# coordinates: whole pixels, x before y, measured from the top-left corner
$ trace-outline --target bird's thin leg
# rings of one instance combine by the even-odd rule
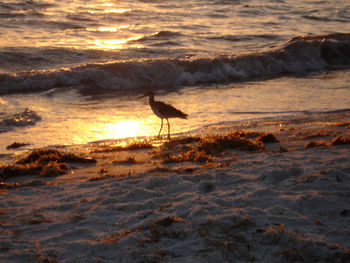
[[[159,139],[160,135],[163,125],[163,118],[161,118],[161,126],[159,132],[158,137]]]
[[[166,121],[167,119],[168,129],[168,138],[170,141],[170,125],[167,117]]]

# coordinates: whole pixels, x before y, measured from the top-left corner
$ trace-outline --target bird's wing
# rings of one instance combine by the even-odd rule
[[[182,118],[186,119],[188,115],[179,110],[168,104],[166,104],[162,102],[156,102],[157,104],[158,110],[160,114],[164,116],[164,118]]]

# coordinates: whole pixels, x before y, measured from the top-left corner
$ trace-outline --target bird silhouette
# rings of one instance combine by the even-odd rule
[[[141,98],[149,96],[149,103],[154,114],[160,118],[161,118],[161,125],[158,136],[159,139],[163,126],[163,121],[164,117],[167,121],[168,127],[168,138],[170,141],[170,129],[169,118],[178,118],[187,119],[188,115],[170,105],[160,101],[155,101],[153,91],[148,91],[148,92],[138,98]]]

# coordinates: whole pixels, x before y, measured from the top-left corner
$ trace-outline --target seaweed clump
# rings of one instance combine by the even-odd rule
[[[319,132],[306,135],[301,138],[303,140],[309,139],[311,138],[324,137],[329,136],[329,133],[328,132],[320,131]]]
[[[159,242],[163,238],[178,238],[182,233],[179,231],[175,231],[167,229],[174,224],[183,224],[184,220],[180,217],[174,216],[170,216],[163,218],[156,221],[132,230],[121,230],[106,237],[96,240],[91,243],[111,243],[116,244],[126,237],[130,235],[134,235],[141,232],[146,232],[149,237],[147,237],[140,239],[139,243],[142,247],[146,243],[155,243]]]
[[[35,175],[46,176],[46,177],[62,175],[67,172],[69,167],[67,163],[96,163],[96,160],[92,158],[84,157],[79,156],[72,153],[65,153],[55,149],[38,149],[33,151],[25,157],[12,164],[0,167],[3,177],[6,178],[13,176],[28,175]]]
[[[304,147],[306,148],[321,147],[327,146],[327,142],[323,141],[315,141],[313,140],[311,141],[307,143],[306,143]]]
[[[199,151],[192,150],[185,152],[181,152],[177,155],[174,155],[169,153],[163,154],[163,163],[176,163],[189,161],[194,162],[205,163],[211,161],[212,158],[206,152],[202,150]]]
[[[329,143],[328,143],[324,141],[311,141],[306,144],[305,145],[306,148],[314,147],[325,146],[334,146],[349,145],[350,143],[350,138],[346,137],[339,136],[335,138]]]
[[[279,142],[276,138],[274,134],[270,133],[266,133],[261,135],[256,139],[264,143],[274,143]]]
[[[350,138],[338,136],[339,137],[337,137],[329,144],[334,146],[337,145],[346,145],[350,144]]]
[[[172,141],[163,145],[162,152],[154,157],[162,158],[162,163],[175,163],[191,161],[190,162],[208,163],[212,161],[215,156],[219,156],[225,153],[225,150],[234,149],[248,151],[260,151],[264,149],[264,143],[260,140],[251,139],[251,137],[262,135],[259,133],[248,133],[241,131],[236,131],[223,135],[214,135],[203,137],[191,137]],[[178,154],[174,154],[175,150],[179,150]]]
[[[140,150],[145,149],[149,149],[153,148],[153,145],[147,142],[134,142],[136,143],[132,143],[126,146],[109,146],[98,148],[92,150],[91,153],[103,153],[110,152],[127,151]]]
[[[197,145],[199,150],[202,150],[208,153],[214,154],[222,152],[225,149],[235,149],[249,151],[260,151],[264,149],[264,145],[261,141],[248,139],[244,135],[237,133],[230,133],[226,135],[217,135],[205,137],[200,140]]]
[[[167,148],[175,147],[179,145],[183,145],[188,144],[195,143],[201,140],[201,138],[200,137],[192,136],[187,136],[189,137],[181,138],[177,138],[164,143],[163,147],[169,147]]]
[[[129,156],[127,157],[125,159],[115,160],[111,163],[116,164],[136,164],[138,162],[135,158],[135,156]]]
[[[333,126],[338,127],[345,127],[349,128],[350,126],[350,121],[341,121],[343,122],[338,122],[333,124]]]
[[[7,150],[20,148],[21,147],[27,146],[30,144],[26,143],[21,143],[15,142],[11,144],[6,147]]]

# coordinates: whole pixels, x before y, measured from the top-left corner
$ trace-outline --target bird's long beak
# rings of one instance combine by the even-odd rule
[[[144,94],[144,95],[137,97],[137,99],[140,99],[145,97],[149,95],[148,94]]]
[[[145,97],[150,96],[151,92],[149,91],[147,92],[143,95],[137,98],[138,99]]]

